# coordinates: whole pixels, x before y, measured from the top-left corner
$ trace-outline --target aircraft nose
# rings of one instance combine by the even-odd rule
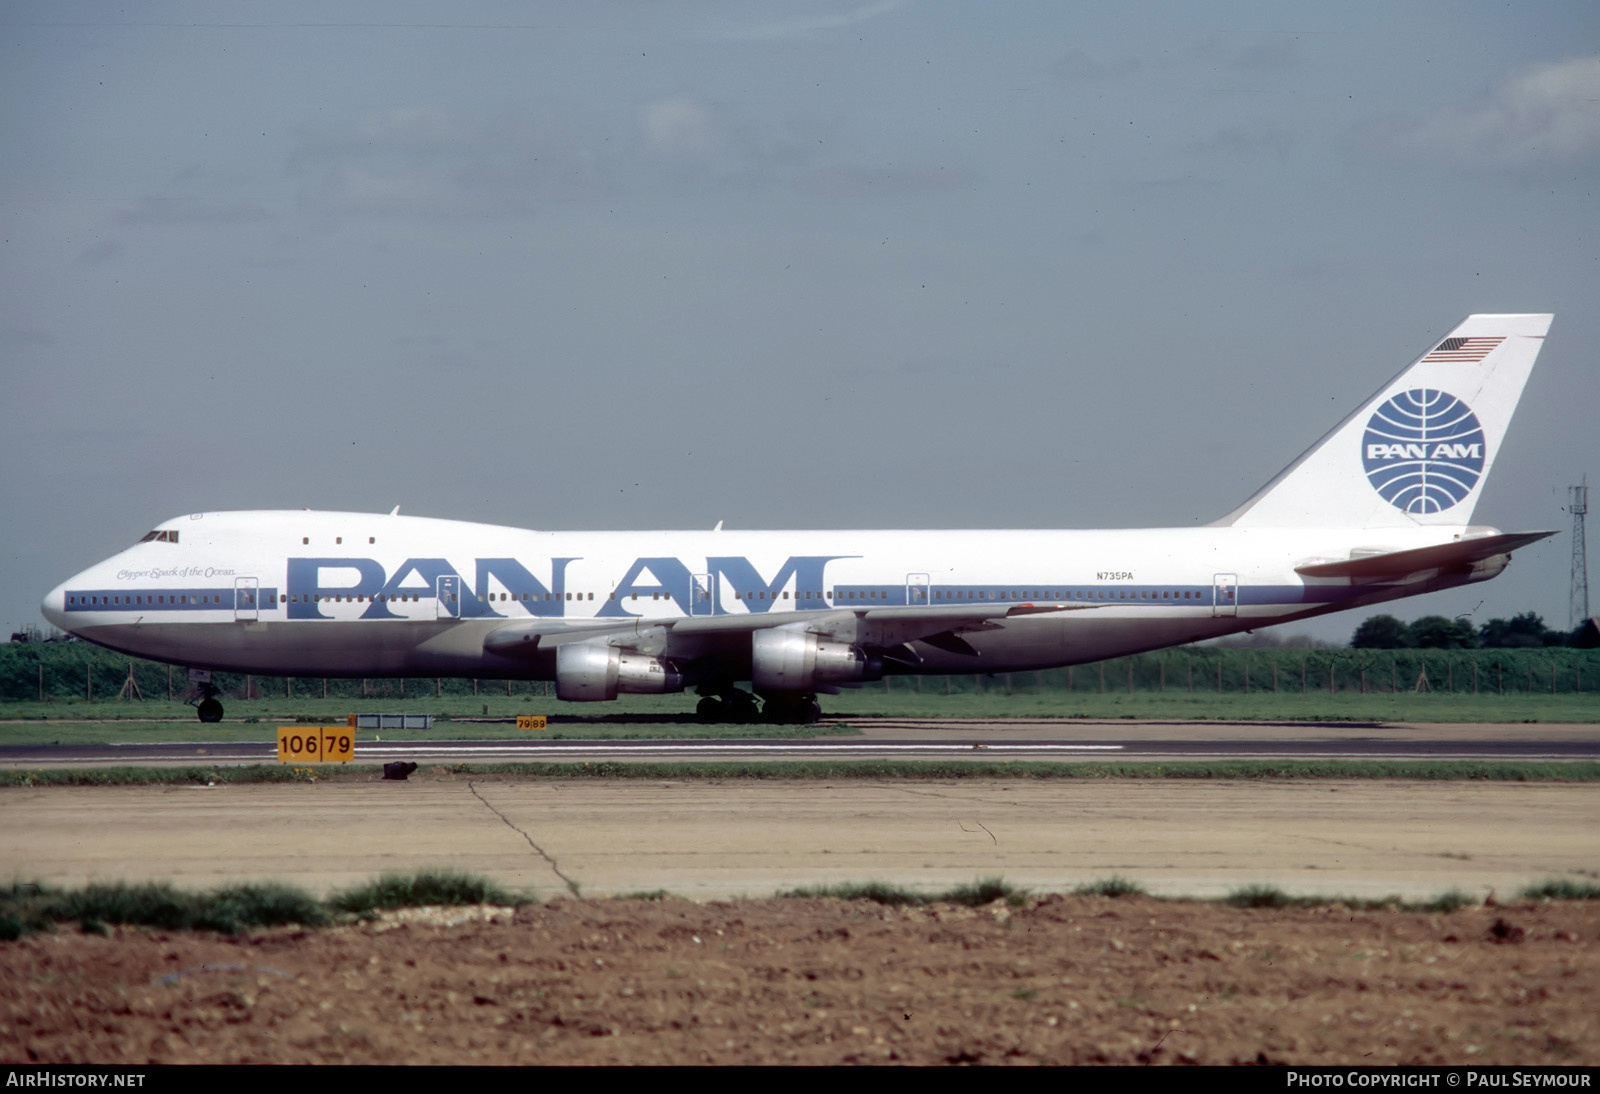
[[[63,583],[46,595],[40,605],[42,614],[51,625],[64,631],[68,629],[65,608],[65,589],[69,583]]]

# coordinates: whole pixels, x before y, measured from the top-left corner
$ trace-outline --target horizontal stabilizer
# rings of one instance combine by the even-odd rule
[[[1508,554],[1513,550],[1556,534],[1553,530],[1490,535],[1421,548],[1364,555],[1341,560],[1310,563],[1296,567],[1297,572],[1308,577],[1324,578],[1343,577],[1364,579],[1399,578],[1426,570],[1440,570],[1474,563],[1497,555]]]

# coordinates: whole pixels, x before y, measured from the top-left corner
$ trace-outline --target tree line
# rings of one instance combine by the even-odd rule
[[[1538,613],[1526,612],[1508,619],[1495,618],[1478,628],[1462,617],[1450,618],[1436,615],[1420,617],[1408,624],[1389,614],[1370,616],[1357,627],[1350,644],[1354,649],[1502,649],[1560,647],[1582,647],[1590,645],[1594,627],[1592,620],[1570,632],[1549,628]]]
[[[1478,694],[1593,693],[1600,689],[1600,649],[1544,648],[1399,648],[1387,650],[1288,646],[1236,648],[1211,644],[1186,646],[1066,668],[1029,672],[928,677],[893,677],[867,685],[867,689],[928,695],[1163,692],[1168,693],[1234,692],[1255,693],[1413,691]],[[141,698],[155,702],[181,701],[190,690],[184,669],[129,657],[85,642],[0,643],[0,701],[71,701]],[[549,682],[508,680],[285,677],[216,673],[212,679],[228,701],[337,699],[359,704],[507,696],[537,702],[554,698],[554,687]]]

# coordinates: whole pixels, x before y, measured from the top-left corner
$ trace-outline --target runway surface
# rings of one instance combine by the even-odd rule
[[[945,723],[881,720],[863,727],[867,736],[773,741],[384,741],[358,744],[358,763],[410,757],[423,768],[407,783],[361,780],[281,785],[127,788],[10,788],[0,792],[0,876],[74,886],[92,880],[169,880],[191,888],[273,878],[323,892],[391,871],[449,868],[483,874],[510,888],[595,895],[657,890],[704,899],[847,881],[881,880],[930,891],[996,874],[1028,889],[1059,891],[1117,875],[1167,895],[1217,895],[1246,884],[1270,884],[1294,893],[1427,897],[1446,890],[1506,894],[1549,877],[1600,878],[1600,788],[1596,784],[1294,780],[1269,781],[1109,780],[859,781],[546,780],[462,775],[443,765],[458,761],[866,757],[1028,759],[1598,758],[1600,729],[1589,726],[1059,722]],[[0,764],[9,767],[99,763],[220,764],[270,761],[271,745],[16,746],[0,749]]]
[[[0,876],[71,886],[97,880],[168,880],[188,888],[276,878],[321,893],[391,871],[460,869],[548,897],[578,891],[593,896],[662,889],[696,899],[763,894],[798,886],[878,880],[931,891],[993,875],[1036,891],[1057,891],[1119,875],[1166,895],[1216,895],[1254,883],[1298,893],[1425,897],[1456,888],[1480,899],[1552,877],[1595,878],[1600,864],[1600,791],[1592,784],[1374,781],[1006,780],[824,782],[792,780],[544,780],[468,777],[437,768],[402,782],[367,781],[202,787],[10,788],[0,792]]]
[[[510,762],[624,760],[660,761],[838,759],[1179,760],[1273,759],[1282,760],[1364,759],[1600,760],[1600,728],[1592,725],[1139,722],[1044,721],[1040,722],[868,719],[851,722],[863,735],[781,739],[566,740],[539,734],[515,739],[428,741],[415,732],[388,731],[375,742],[366,730],[357,739],[356,762]],[[263,725],[259,743],[156,743],[0,746],[0,767],[114,764],[241,764],[275,762],[275,728]]]

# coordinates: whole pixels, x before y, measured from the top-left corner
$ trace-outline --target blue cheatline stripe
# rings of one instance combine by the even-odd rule
[[[1212,607],[1214,599],[1213,585],[1141,584],[1053,584],[1017,583],[1003,584],[962,584],[929,586],[926,600],[909,601],[905,585],[835,584],[831,607],[853,609],[929,604],[939,606],[991,603],[1086,604],[1144,607]],[[1371,591],[1371,586],[1291,585],[1252,585],[1240,583],[1233,587],[1237,604],[1256,606],[1333,604]]]
[[[224,587],[165,588],[148,590],[132,589],[71,589],[65,591],[64,609],[67,613],[86,612],[121,612],[148,613],[199,611],[234,611],[236,607],[236,589],[232,585]],[[275,587],[263,587],[253,590],[238,590],[238,609],[272,610],[281,604],[281,599]],[[243,598],[253,591],[256,603],[250,604]]]
[[[1148,608],[1212,608],[1215,591],[1212,585],[1130,584],[1068,585],[1031,583],[934,585],[915,588],[915,596],[903,585],[857,584],[832,586],[833,600],[738,600],[746,612],[723,610],[718,614],[731,615],[766,610],[868,610],[877,607],[976,605],[981,604],[1072,604]],[[67,613],[143,613],[254,610],[269,612],[285,607],[286,600],[275,587],[259,587],[253,606],[244,600],[245,591],[230,586],[174,589],[67,589],[64,608]],[[1382,586],[1318,585],[1254,585],[1242,583],[1234,587],[1235,605],[1255,607],[1334,605],[1369,593]],[[426,590],[407,591],[424,602],[437,598]],[[561,616],[567,615],[567,601],[551,602],[562,606]],[[522,603],[507,601],[508,608]]]
[[[831,606],[850,608],[931,604],[937,606],[979,603],[1130,603],[1138,605],[1210,605],[1213,586],[1161,584],[1137,585],[1120,583],[1095,585],[1019,582],[1003,584],[967,584],[933,585],[926,587],[925,599],[912,600],[906,585],[840,584],[831,587],[835,595]]]

